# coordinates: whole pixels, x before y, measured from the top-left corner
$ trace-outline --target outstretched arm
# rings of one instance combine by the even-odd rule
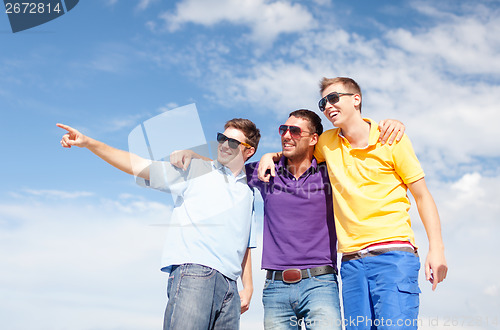
[[[442,282],[446,277],[448,269],[444,253],[444,245],[442,240],[440,220],[436,205],[426,185],[424,177],[408,185],[411,193],[415,199],[420,217],[425,228],[429,242],[429,250],[425,264],[425,271],[426,279],[432,283],[432,290],[436,289],[438,283]]]
[[[147,180],[149,180],[149,166],[152,162],[129,152],[117,149],[84,135],[77,130],[69,126],[62,124],[57,124],[57,126],[67,131],[68,132],[62,136],[61,145],[66,148],[70,148],[74,146],[88,149],[96,155],[111,165],[129,174],[138,176]]]
[[[251,261],[251,249],[247,248],[242,264],[242,270],[241,281],[244,288],[239,293],[241,304],[241,315],[248,310],[251,299],[253,292],[253,285]]]

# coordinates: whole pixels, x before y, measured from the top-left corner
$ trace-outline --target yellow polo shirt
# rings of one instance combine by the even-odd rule
[[[388,241],[408,241],[416,247],[409,214],[410,202],[407,195],[407,184],[414,182],[424,177],[424,173],[415,154],[409,139],[405,134],[401,140],[390,145],[381,145],[378,140],[380,134],[377,123],[369,119],[363,119],[371,124],[369,142],[367,148],[352,148],[347,139],[342,136],[339,128],[326,131],[320,136],[314,155],[318,162],[326,161],[333,192],[334,210],[339,252],[346,253],[360,250],[371,244]]]

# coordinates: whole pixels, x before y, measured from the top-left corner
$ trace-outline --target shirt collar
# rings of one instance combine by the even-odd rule
[[[367,147],[371,145],[376,145],[379,139],[380,133],[378,124],[376,122],[369,118],[363,118],[364,121],[369,123],[370,124],[370,128],[369,139]],[[342,131],[341,129],[338,129],[338,135],[346,141],[348,140],[343,136]]]
[[[277,164],[277,169],[280,171],[285,171],[286,169],[286,157],[284,156],[282,156]],[[317,170],[317,161],[313,156],[312,160],[311,165],[307,171],[305,173],[311,170],[312,169],[313,169],[315,173]]]
[[[215,160],[213,161],[212,162],[212,167],[220,172],[225,175],[231,176],[235,177],[234,176],[231,170],[227,167],[216,160]],[[246,179],[245,165],[240,172],[235,178],[237,180],[244,178]]]
[[[367,144],[372,145],[376,145],[378,141],[380,135],[379,128],[377,123],[371,119],[367,118],[363,118],[366,122],[370,123],[370,128],[369,143]]]

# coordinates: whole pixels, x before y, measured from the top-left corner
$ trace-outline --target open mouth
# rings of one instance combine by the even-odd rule
[[[329,116],[331,117],[329,118],[334,118],[340,113],[337,111],[334,111],[330,112]]]
[[[288,149],[294,148],[295,146],[294,144],[287,142],[283,142],[282,145],[283,149],[287,150]]]

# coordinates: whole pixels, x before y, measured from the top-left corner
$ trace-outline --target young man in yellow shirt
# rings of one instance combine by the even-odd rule
[[[326,161],[333,189],[335,220],[339,245],[338,249],[342,254],[341,276],[343,287],[344,321],[348,329],[391,328],[417,329],[419,300],[418,273],[420,265],[409,215],[410,202],[407,196],[407,188],[412,193],[429,240],[429,252],[425,262],[425,275],[434,288],[446,277],[447,269],[437,207],[426,185],[423,171],[407,136],[392,145],[380,143],[378,126],[375,122],[361,116],[362,95],[358,84],[350,78],[339,77],[331,79],[324,78],[321,83],[320,109],[336,128],[325,132],[320,136],[314,155],[319,162]]]

